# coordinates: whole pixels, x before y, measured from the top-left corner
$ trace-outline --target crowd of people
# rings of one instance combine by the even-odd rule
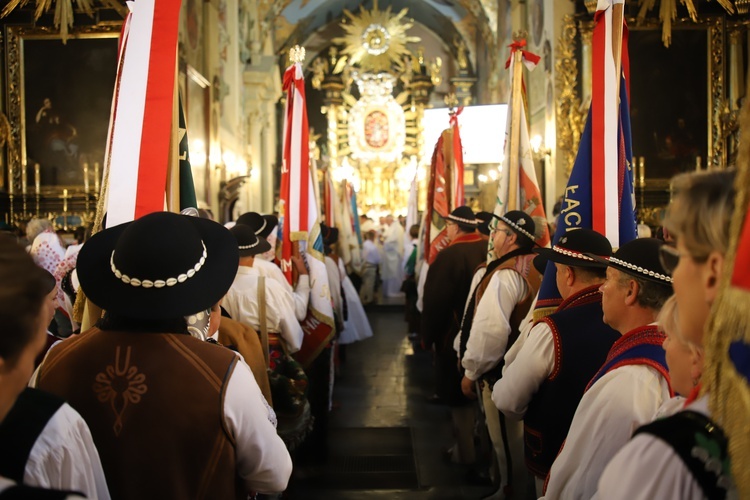
[[[292,257],[293,285],[287,279],[277,260],[277,217],[247,212],[225,227],[206,217],[159,212],[99,232],[82,242],[65,245],[47,220],[32,220],[26,228],[27,247],[11,236],[0,234],[0,408],[0,493],[23,498],[247,498],[248,494],[272,495],[286,490],[294,465],[327,457],[327,422],[335,367],[345,360],[345,346],[373,335],[363,306],[380,298],[404,297],[409,334],[421,347],[434,352],[435,403],[450,406],[454,440],[444,451],[447,462],[472,465],[467,480],[482,481],[497,488],[489,498],[607,499],[738,498],[729,463],[728,437],[712,417],[702,379],[710,366],[704,351],[706,325],[721,285],[735,198],[735,170],[682,174],[673,180],[674,195],[658,238],[640,237],[613,249],[607,237],[591,229],[569,230],[550,249],[538,246],[538,221],[518,209],[499,215],[458,207],[442,219],[448,243],[428,266],[419,256],[419,228],[387,216],[377,225],[366,217],[360,219],[363,246],[348,249],[349,263],[339,255],[339,229],[320,225],[337,334],[306,367],[291,356],[302,347],[311,286],[305,252]],[[539,314],[542,277],[552,265],[560,299],[546,315]],[[82,331],[81,304],[98,320]]]
[[[459,207],[444,218],[450,242],[422,272],[420,294],[422,347],[434,350],[435,392],[432,401],[451,407],[454,443],[444,451],[447,462],[472,465],[466,480],[496,486],[496,492],[486,498],[604,499],[739,498],[731,474],[727,436],[711,417],[706,390],[701,390],[703,373],[709,369],[704,351],[706,325],[720,286],[735,199],[735,170],[683,174],[673,179],[673,198],[660,231],[661,239],[641,237],[612,248],[607,237],[589,228],[566,231],[550,249],[536,245],[539,232],[532,217],[517,209],[498,216],[488,230],[487,214],[475,215],[467,206]],[[545,316],[539,290],[548,263],[554,263],[556,288],[561,298]],[[483,460],[475,446],[486,435],[491,461]]]
[[[294,464],[325,459],[327,426],[334,375],[344,358],[344,346],[373,336],[357,291],[338,252],[338,229],[320,224],[334,317],[334,336],[305,367],[292,356],[303,346],[311,289],[305,250],[292,256],[293,286],[287,279],[277,260],[277,217],[248,212],[225,227],[205,216],[158,212],[100,231],[82,243],[65,244],[48,220],[34,219],[27,224],[25,243],[9,234],[0,234],[0,316],[5,323],[0,340],[0,498],[248,498],[248,494],[275,495],[287,489]],[[81,326],[92,313],[96,324]]]

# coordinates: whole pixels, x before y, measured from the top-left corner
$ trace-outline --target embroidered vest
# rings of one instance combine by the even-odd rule
[[[19,396],[13,406],[0,425],[0,476],[10,479],[21,485],[24,481],[25,468],[34,445],[49,421],[64,403],[62,399],[55,396],[33,388],[26,388]]]
[[[666,337],[664,333],[659,331],[655,325],[647,325],[632,330],[624,335],[614,343],[608,354],[604,364],[586,387],[586,391],[602,377],[618,367],[630,365],[645,365],[654,368],[664,377],[669,387],[670,396],[673,396],[668,370],[662,345]]]
[[[94,328],[53,348],[40,368],[38,387],[64,398],[80,413],[90,428],[113,499],[245,498],[246,494],[236,475],[235,443],[225,427],[223,405],[227,383],[238,359],[236,354],[226,348],[198,340],[188,335],[102,331]]]
[[[511,329],[506,349],[506,353],[519,337],[521,323],[526,316],[540,287],[542,277],[532,265],[534,254],[517,254],[503,262],[493,269],[488,269],[487,273],[477,287],[474,308],[474,314],[494,274],[504,269],[510,269],[520,273],[527,285],[527,294],[514,308],[509,319]],[[504,358],[499,360],[497,365],[481,376],[481,380],[487,382],[491,388],[497,380],[501,377],[504,364]]]
[[[537,477],[546,477],[566,437],[577,407],[588,383],[604,362],[610,349],[621,334],[604,324],[600,295],[597,285],[585,289],[563,301],[556,312],[540,321],[549,325],[554,341],[554,364],[552,373],[542,384],[530,402],[524,418],[524,442],[526,467]]]
[[[703,414],[686,409],[667,418],[660,419],[639,428],[635,431],[634,436],[642,433],[651,434],[671,446],[699,485],[707,499],[724,499],[731,490],[736,498],[736,490],[732,479],[727,437],[719,426]]]

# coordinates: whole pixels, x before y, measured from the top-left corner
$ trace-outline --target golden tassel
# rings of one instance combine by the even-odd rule
[[[750,498],[750,433],[747,428],[750,411],[750,387],[747,380],[737,372],[728,354],[730,345],[735,342],[750,343],[750,291],[731,286],[738,245],[750,199],[750,103],[746,103],[741,112],[741,133],[738,166],[735,184],[736,192],[734,213],[731,221],[729,246],[721,279],[721,288],[708,320],[705,335],[706,370],[703,376],[703,392],[709,394],[709,405],[712,417],[722,427],[729,439],[729,451],[733,477],[740,498]]]

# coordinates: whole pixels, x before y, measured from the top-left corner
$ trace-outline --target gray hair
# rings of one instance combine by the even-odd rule
[[[32,218],[28,223],[26,227],[26,234],[28,239],[31,244],[37,236],[43,232],[50,230],[54,230],[54,227],[51,221],[48,219]]]

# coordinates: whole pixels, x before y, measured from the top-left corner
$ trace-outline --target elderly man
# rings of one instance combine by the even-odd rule
[[[609,260],[589,253],[588,257],[608,265],[605,283],[600,287],[604,322],[623,335],[612,346],[603,365],[589,383],[574,415],[565,443],[550,470],[545,491],[545,498],[591,498],[596,492],[600,475],[609,461],[629,440],[635,429],[651,421],[662,403],[672,395],[664,352],[661,346],[666,337],[655,325],[656,317],[665,301],[672,295],[672,281],[659,261],[659,248],[663,243],[656,239],[644,238],[625,243]]]
[[[435,369],[437,399],[453,407],[454,429],[458,438],[451,457],[454,462],[470,463],[474,461],[473,437],[471,432],[473,423],[473,408],[467,406],[468,401],[461,392],[456,353],[451,344],[459,329],[474,269],[486,259],[486,241],[476,231],[476,220],[470,208],[462,205],[446,217],[447,233],[450,242],[448,246],[439,252],[431,265],[425,282],[423,311],[421,324],[423,343],[427,349],[434,346],[436,356]]]
[[[385,219],[385,229],[383,235],[383,260],[381,263],[381,277],[383,281],[382,292],[384,297],[392,297],[401,295],[401,287],[404,277],[403,267],[404,233],[403,227],[389,214]]]
[[[535,239],[535,225],[533,219],[523,211],[515,210],[500,216],[496,216],[499,220],[493,234],[493,250],[497,259],[487,266],[487,270],[475,290],[473,300],[467,307],[467,312],[462,329],[461,350],[461,364],[465,370],[461,385],[462,392],[469,398],[477,398],[475,388],[479,381],[487,426],[500,470],[501,482],[497,495],[525,490],[525,472],[520,465],[521,448],[519,428],[512,432],[508,428],[504,429],[498,412],[491,400],[492,385],[499,378],[505,353],[519,335],[520,325],[530,308],[540,284],[541,277],[531,264],[533,258],[532,249]]]
[[[37,386],[67,399],[88,423],[101,458],[108,485],[118,498],[244,498],[249,491],[276,492],[284,490],[291,474],[291,459],[271,420],[274,416],[265,403],[250,369],[232,350],[205,342],[188,335],[186,317],[218,304],[236,277],[239,260],[237,242],[229,231],[210,220],[159,211],[108,229],[93,236],[80,251],[77,267],[81,287],[92,302],[107,312],[98,326],[53,347],[38,370]]]
[[[544,481],[569,429],[570,423],[587,384],[602,365],[612,345],[621,335],[603,322],[599,288],[605,278],[606,266],[585,255],[591,253],[603,257],[611,256],[611,246],[606,237],[590,229],[580,229],[566,233],[552,248],[534,249],[539,255],[534,262],[537,269],[545,269],[548,260],[555,263],[557,286],[563,301],[554,313],[537,323],[531,330],[513,362],[506,366],[503,376],[494,386],[492,398],[497,408],[507,417],[524,421],[524,446],[526,466],[536,479],[537,496],[541,496]]]

